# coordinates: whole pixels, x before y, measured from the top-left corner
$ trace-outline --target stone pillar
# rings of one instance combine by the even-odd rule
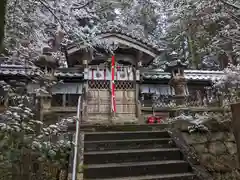
[[[40,121],[43,121],[44,119],[44,115],[47,111],[48,113],[51,108],[51,96],[48,94],[47,94],[42,93],[38,95],[39,105],[39,115]]]
[[[233,131],[237,146],[238,158],[238,162],[240,165],[240,129],[239,131],[240,127],[240,103],[236,103],[231,105],[232,117],[232,123]]]

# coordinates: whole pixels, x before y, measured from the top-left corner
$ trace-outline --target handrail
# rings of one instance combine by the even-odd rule
[[[79,135],[80,131],[79,133],[80,127],[79,128],[80,122],[80,120],[81,116],[80,118],[81,112],[80,113],[81,109],[81,94],[78,99],[77,115],[76,130],[75,136],[74,151],[73,167],[72,172],[72,180],[76,180],[76,175],[77,165],[78,149],[78,141],[79,143],[78,137],[79,139]]]

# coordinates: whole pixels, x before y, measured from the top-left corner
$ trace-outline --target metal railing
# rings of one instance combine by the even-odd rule
[[[76,180],[77,178],[77,171],[78,155],[78,149],[80,148],[78,148],[80,132],[80,122],[82,118],[81,119],[82,111],[82,104],[81,97],[80,95],[78,99],[77,114],[76,131],[75,135],[74,150],[73,164],[72,169],[72,180]]]

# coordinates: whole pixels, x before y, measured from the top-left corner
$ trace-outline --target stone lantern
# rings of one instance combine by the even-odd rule
[[[39,89],[36,93],[37,102],[37,106],[38,106],[36,110],[37,110],[37,118],[41,121],[43,121],[43,116],[45,112],[49,112],[49,111],[51,107],[51,95],[46,91],[42,89]]]
[[[187,85],[186,87],[187,81],[185,77],[184,70],[185,69],[187,68],[187,64],[183,62],[182,61],[182,60],[178,58],[177,53],[173,52],[171,55],[172,61],[166,64],[166,68],[165,71],[171,73],[171,78],[169,82],[169,85],[174,88],[176,101],[177,105],[185,104],[184,103],[184,99],[187,95]]]
[[[47,79],[51,80],[55,80],[54,75],[54,71],[59,67],[59,63],[57,59],[52,56],[52,52],[53,53],[51,48],[49,47],[44,47],[42,51],[43,51],[41,56],[34,62],[36,66],[37,66],[42,69],[44,73],[44,77]]]
[[[57,59],[53,57],[53,52],[51,47],[44,47],[42,50],[42,55],[34,62],[36,66],[37,66],[43,71],[42,78],[41,78],[39,83],[40,87],[39,91],[36,93],[36,97],[38,102],[39,114],[39,119],[42,120],[43,120],[43,116],[44,112],[48,112],[50,110],[51,106],[51,96],[50,87],[46,86],[46,82],[48,82],[50,83],[56,80],[56,78],[54,75],[55,70],[59,67],[58,61]]]

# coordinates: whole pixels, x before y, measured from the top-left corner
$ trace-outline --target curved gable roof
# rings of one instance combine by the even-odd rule
[[[100,35],[100,38],[104,38],[105,40],[105,38],[111,41],[119,43],[125,45],[129,47],[131,47],[145,53],[153,57],[154,59],[158,54],[159,53],[155,50],[150,48],[144,44],[140,43],[137,41],[133,39],[130,39],[128,36],[115,33],[108,33],[106,34]]]
[[[165,50],[163,49],[162,49],[155,43],[139,34],[140,33],[132,33],[125,31],[122,28],[114,26],[113,27],[105,28],[97,33],[97,37],[120,43],[136,49],[145,53],[155,58],[163,51]]]

